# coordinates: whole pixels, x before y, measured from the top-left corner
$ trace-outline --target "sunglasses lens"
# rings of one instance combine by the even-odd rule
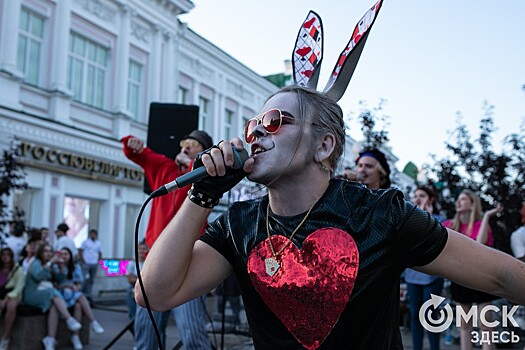
[[[187,140],[182,140],[180,143],[180,147],[183,148],[189,146],[190,148],[194,148],[198,146],[198,141],[191,139],[185,139]]]
[[[264,114],[264,115],[262,119],[262,124],[266,131],[270,133],[274,133],[280,128],[281,124],[281,115],[279,111],[277,110],[271,110]]]
[[[273,133],[277,132],[281,125],[282,121],[281,116],[281,111],[274,109],[265,113],[260,120],[263,127],[269,133]],[[255,118],[248,121],[245,127],[244,134],[246,143],[252,143],[255,139],[253,132],[254,128],[258,125],[258,120],[259,119]]]
[[[253,130],[257,124],[257,121],[253,119],[248,121],[245,127],[244,136],[245,134],[245,140],[247,144],[251,143],[255,140],[255,136],[253,134]]]

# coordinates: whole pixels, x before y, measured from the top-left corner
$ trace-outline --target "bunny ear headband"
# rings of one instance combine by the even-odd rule
[[[295,84],[301,86],[305,86],[316,89],[319,76],[323,53],[323,31],[321,19],[317,13],[310,11],[299,31],[294,48],[292,59],[294,71],[293,74]],[[340,55],[323,92],[334,101],[338,101],[343,95],[354,72],[363,49],[369,34],[369,30],[372,26],[382,5],[382,0],[379,0],[372,8],[368,10],[357,24],[347,45]]]

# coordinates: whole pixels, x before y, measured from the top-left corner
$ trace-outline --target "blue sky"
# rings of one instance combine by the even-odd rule
[[[386,0],[372,29],[360,61],[347,91],[339,103],[346,115],[354,114],[350,124],[350,135],[358,140],[362,137],[355,117],[360,109],[358,101],[364,100],[372,107],[377,105],[381,98],[386,99],[384,114],[389,116],[388,130],[393,153],[399,157],[397,167],[401,170],[409,160],[419,165],[432,162],[429,153],[445,156],[445,143],[455,124],[457,112],[461,113],[473,136],[477,136],[484,100],[495,106],[494,121],[498,128],[493,141],[497,151],[501,148],[503,136],[519,131],[525,116],[525,56],[525,0],[490,1],[486,0],[441,1]],[[193,30],[259,74],[265,75],[283,72],[285,59],[289,59],[299,27],[310,9],[316,11],[322,18],[324,30],[324,57],[318,89],[323,88],[339,54],[347,43],[356,23],[375,1],[362,0],[344,1],[285,0],[245,1],[237,0],[192,0],[196,8],[180,18]]]

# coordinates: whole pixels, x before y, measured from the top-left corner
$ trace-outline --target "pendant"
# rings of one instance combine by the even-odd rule
[[[280,267],[280,266],[279,262],[273,257],[269,257],[271,258],[266,258],[265,261],[266,272],[269,276],[273,276],[277,271]]]

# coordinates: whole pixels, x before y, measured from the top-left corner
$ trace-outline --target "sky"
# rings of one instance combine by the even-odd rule
[[[410,160],[419,167],[424,163],[432,164],[431,153],[440,158],[448,156],[445,145],[460,113],[473,138],[478,136],[485,101],[494,106],[494,122],[498,129],[492,142],[497,151],[501,150],[504,136],[520,131],[525,119],[525,35],[525,0],[490,1],[486,0],[441,0],[437,1],[385,0],[371,31],[356,70],[345,94],[339,102],[346,117],[350,117],[349,134],[356,140],[363,139],[357,117],[361,109],[359,101],[365,101],[369,107],[376,107],[381,99],[387,100],[380,115],[388,115],[388,129],[392,151],[399,159],[395,166],[401,171]],[[263,1],[231,0],[192,0],[196,8],[180,17],[190,28],[260,75],[283,73],[285,60],[290,59],[298,30],[309,10],[314,10],[322,19],[324,31],[324,55],[318,89],[323,89],[340,53],[346,45],[357,22],[376,1],[372,0],[337,1],[333,0],[267,0]]]

